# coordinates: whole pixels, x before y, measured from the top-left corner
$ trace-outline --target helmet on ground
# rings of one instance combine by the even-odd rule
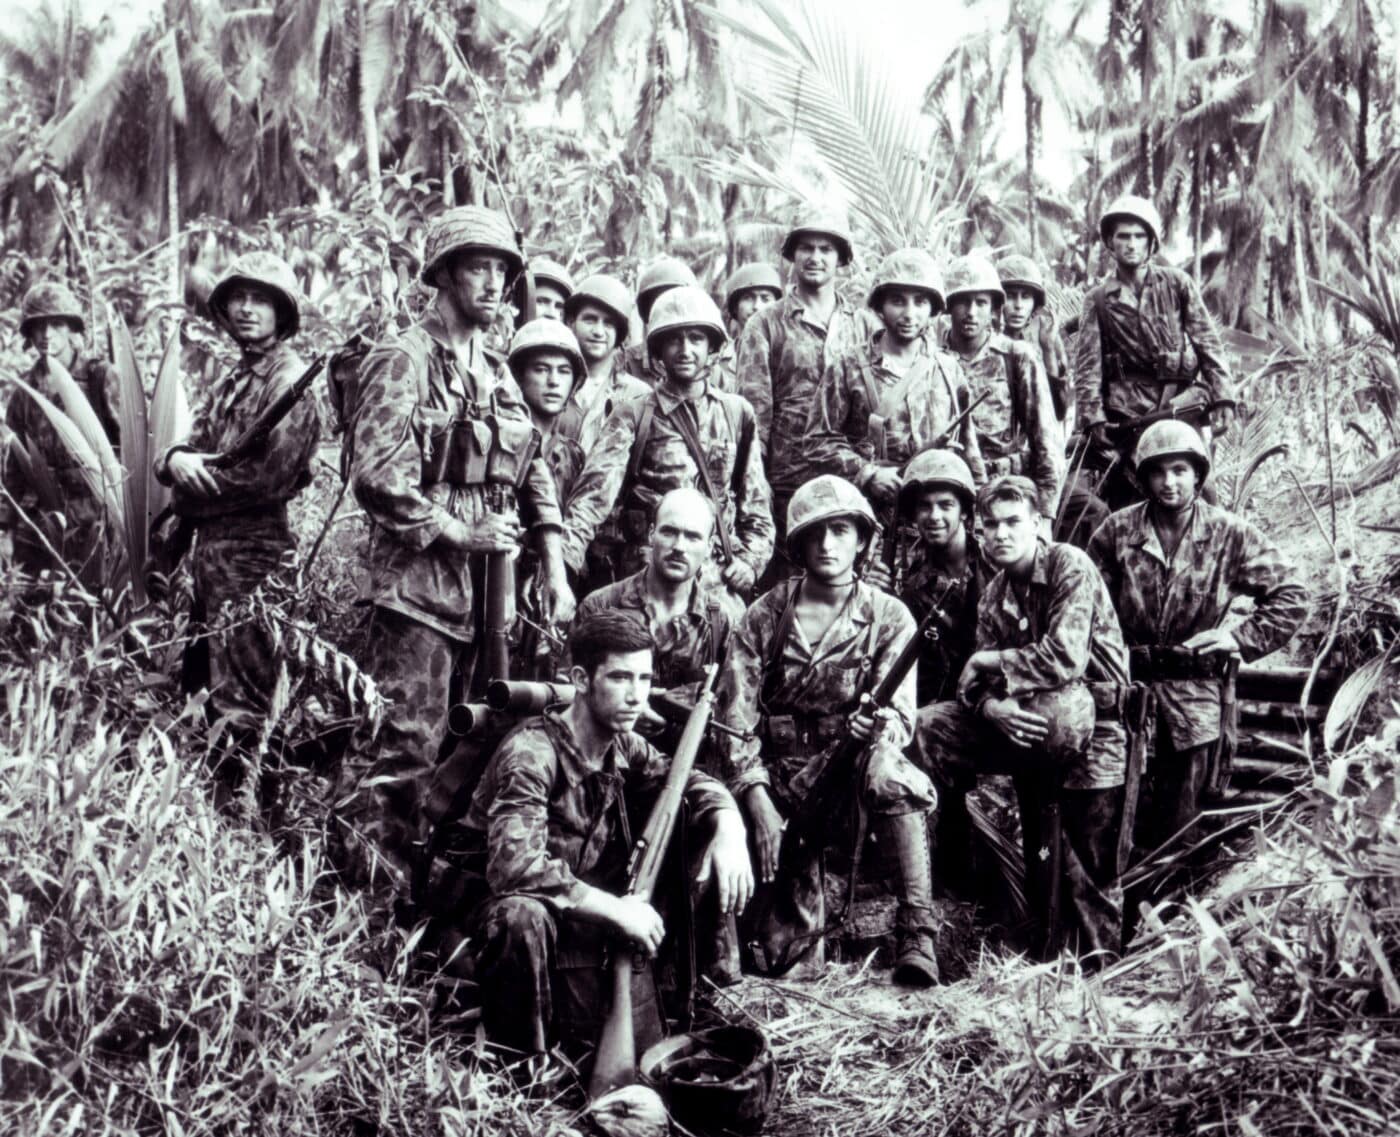
[[[514,231],[505,215],[498,211],[479,206],[460,206],[446,211],[432,220],[427,231],[423,267],[419,277],[423,283],[435,287],[437,274],[454,253],[474,249],[494,253],[506,260],[508,276],[516,276],[523,265],[523,259],[517,245]]]
[[[733,305],[743,292],[760,289],[767,289],[781,297],[783,290],[781,279],[776,269],[765,263],[750,263],[741,266],[732,273],[725,284],[725,310],[733,317]]]
[[[1110,245],[1114,225],[1121,220],[1134,220],[1145,226],[1149,230],[1150,250],[1155,252],[1160,243],[1162,228],[1161,216],[1151,201],[1138,195],[1126,194],[1113,200],[1104,211],[1099,222],[1099,229],[1102,241]]]
[[[269,252],[257,251],[241,255],[232,262],[215,285],[209,296],[209,308],[216,321],[228,331],[227,304],[230,292],[238,284],[252,285],[271,293],[277,310],[277,338],[284,339],[296,334],[299,328],[300,312],[300,288],[290,267],[281,257]]]
[[[1201,435],[1190,424],[1180,420],[1168,419],[1153,423],[1144,430],[1138,442],[1134,455],[1134,467],[1141,481],[1145,476],[1145,468],[1149,463],[1170,457],[1182,457],[1192,461],[1197,470],[1199,482],[1203,485],[1211,468],[1210,457]]]
[[[789,556],[795,561],[799,559],[798,540],[803,531],[815,524],[839,517],[850,517],[864,523],[870,533],[878,527],[876,517],[866,497],[850,482],[835,475],[826,474],[810,479],[797,489],[788,503],[787,516],[787,545]]]
[[[561,264],[549,258],[540,257],[530,260],[529,266],[537,285],[541,283],[549,283],[561,292],[566,300],[575,290],[575,285],[567,269]]]
[[[844,223],[831,215],[814,213],[802,216],[786,235],[781,250],[784,260],[793,261],[797,242],[803,236],[826,236],[832,240],[838,250],[838,265],[843,266],[849,265],[853,257],[853,247],[849,231]]]
[[[1046,754],[1059,765],[1066,765],[1085,754],[1090,744],[1096,720],[1094,699],[1086,684],[1075,682],[1063,687],[1015,696],[1022,709],[1044,717],[1049,723],[1049,733],[1046,739],[1035,748]]]
[[[886,256],[877,269],[868,299],[868,307],[878,310],[882,303],[884,290],[893,288],[923,291],[933,299],[933,311],[936,315],[944,306],[944,283],[942,275],[931,255],[921,249],[912,247],[898,250]]]
[[[945,302],[950,305],[956,296],[984,292],[992,294],[998,304],[1004,302],[1005,295],[1001,279],[992,263],[986,257],[976,254],[969,254],[957,258],[950,264],[946,277]]]
[[[1019,286],[1033,293],[1036,308],[1044,306],[1047,298],[1044,275],[1039,265],[1030,258],[1019,254],[1013,254],[1003,259],[996,266],[1003,290],[1013,285]]]
[[[970,516],[974,507],[976,491],[971,471],[962,458],[952,451],[943,449],[929,449],[918,454],[910,460],[902,473],[898,501],[899,513],[907,513],[912,507],[914,497],[919,493],[939,488],[953,491],[962,503],[965,514]]]
[[[621,345],[627,340],[630,329],[630,314],[633,304],[632,294],[622,282],[613,276],[597,273],[584,278],[566,300],[564,307],[564,319],[571,323],[585,304],[590,304],[602,310],[612,319],[617,330],[617,345]]]
[[[647,348],[654,356],[657,352],[656,341],[667,332],[693,327],[703,329],[708,335],[711,352],[718,351],[727,339],[720,311],[708,294],[696,286],[679,286],[667,290],[657,300],[647,324],[646,333]]]
[[[83,307],[74,293],[63,283],[56,281],[43,281],[30,287],[23,297],[19,329],[21,336],[27,338],[34,324],[39,321],[60,319],[75,323],[80,334],[84,331],[86,323]]]
[[[675,1120],[691,1132],[703,1135],[759,1134],[767,1118],[774,1093],[776,1069],[766,1037],[759,1029],[743,1025],[724,1025],[682,1034],[657,1042],[643,1053],[639,1066],[641,1079],[660,1093]]]
[[[642,271],[637,285],[636,305],[644,322],[649,322],[651,310],[658,298],[668,290],[678,287],[698,287],[698,282],[692,270],[677,258],[667,255],[661,255],[650,262]]]
[[[563,354],[568,358],[573,372],[575,390],[586,373],[586,367],[576,337],[566,325],[555,319],[540,317],[523,324],[514,334],[509,345],[508,363],[513,373],[533,354],[540,351],[555,351]]]

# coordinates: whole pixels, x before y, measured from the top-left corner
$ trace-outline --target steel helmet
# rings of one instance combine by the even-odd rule
[[[929,449],[918,454],[909,461],[901,475],[898,503],[900,513],[907,512],[916,493],[934,488],[943,488],[953,491],[962,503],[965,513],[970,517],[974,507],[976,490],[970,469],[961,457],[952,451],[943,449]]]
[[[537,284],[542,282],[551,284],[563,294],[566,300],[575,290],[573,279],[563,265],[549,258],[538,257],[529,261],[529,266]]]
[[[708,294],[697,286],[678,286],[667,290],[657,300],[646,327],[646,341],[648,352],[657,355],[656,340],[665,333],[683,328],[696,327],[705,330],[709,338],[711,352],[717,352],[727,339],[720,311]]]
[[[642,271],[637,286],[636,305],[644,323],[649,321],[652,307],[660,296],[667,290],[678,287],[698,287],[698,282],[692,270],[677,258],[667,255],[661,255],[650,262]]]
[[[436,275],[453,253],[469,249],[479,249],[497,254],[506,261],[508,274],[513,277],[521,271],[523,260],[510,223],[503,213],[480,206],[460,206],[446,211],[432,220],[427,231],[423,267],[419,277],[424,284],[437,288]]]
[[[1044,306],[1047,298],[1044,275],[1039,265],[1029,257],[1017,254],[1013,254],[1003,259],[996,267],[1003,289],[1015,284],[1030,291],[1035,295],[1035,304],[1037,308]]]
[[[705,1135],[758,1134],[764,1126],[772,1102],[777,1072],[766,1037],[759,1029],[738,1024],[718,1026],[679,1035],[657,1042],[643,1053],[638,1067],[643,1082],[660,1093],[675,1120],[690,1132]]]
[[[23,297],[19,329],[21,336],[27,338],[34,323],[42,320],[61,319],[75,323],[80,334],[85,330],[86,322],[83,307],[74,293],[60,281],[44,281],[31,286]]]
[[[789,557],[795,561],[799,558],[797,539],[803,531],[816,523],[843,516],[853,517],[863,522],[872,533],[877,527],[876,517],[866,497],[850,482],[838,476],[826,474],[810,479],[796,490],[789,502],[787,512],[787,546]]]
[[[783,290],[782,281],[776,269],[765,263],[750,263],[741,266],[732,273],[725,284],[725,309],[732,317],[734,304],[742,292],[766,288],[781,297]]]
[[[957,258],[950,264],[946,277],[945,302],[950,305],[956,295],[986,292],[994,296],[998,304],[1004,302],[1005,295],[1001,279],[992,263],[986,258],[977,254],[969,254]]]
[[[1015,697],[1023,709],[1048,719],[1050,733],[1043,742],[1036,744],[1036,750],[1047,755],[1059,765],[1067,765],[1086,753],[1090,744],[1096,720],[1094,699],[1086,684],[1074,682],[1059,688],[1043,690]]]
[[[1159,213],[1151,201],[1141,196],[1125,194],[1112,201],[1101,216],[1099,227],[1102,242],[1110,245],[1113,226],[1116,221],[1127,219],[1138,221],[1148,229],[1151,245],[1151,251],[1155,252],[1160,243],[1162,224]]]
[[[785,260],[793,261],[798,239],[804,235],[818,235],[830,237],[837,247],[839,266],[849,265],[853,258],[853,248],[850,234],[844,222],[831,215],[814,213],[802,216],[786,235],[781,252]]]
[[[931,295],[933,302],[933,313],[937,315],[944,307],[944,283],[942,275],[931,255],[919,248],[911,247],[895,251],[884,258],[876,272],[868,300],[868,307],[878,310],[882,302],[883,291],[888,288],[899,288],[923,291]]]
[[[1144,468],[1148,463],[1168,457],[1183,457],[1191,460],[1196,467],[1200,483],[1204,484],[1211,468],[1210,456],[1201,435],[1188,423],[1180,420],[1168,419],[1153,423],[1144,430],[1138,442],[1134,456],[1134,467],[1141,480],[1144,476]]]
[[[508,364],[514,374],[518,364],[523,364],[527,357],[537,351],[546,350],[560,352],[568,358],[573,371],[575,390],[586,373],[586,367],[575,335],[566,325],[557,320],[545,317],[539,317],[522,325],[514,334],[510,342],[508,357]]]
[[[296,334],[299,328],[300,312],[300,288],[290,267],[284,259],[270,252],[256,251],[241,255],[232,262],[212,289],[209,298],[209,308],[215,319],[226,330],[231,330],[226,309],[228,294],[237,283],[250,284],[270,292],[278,309],[277,322],[277,338],[284,339]]]
[[[599,273],[590,275],[582,280],[565,302],[564,315],[566,322],[572,322],[584,304],[591,304],[601,309],[612,318],[618,333],[617,343],[620,347],[627,339],[630,329],[629,317],[633,302],[631,293],[623,283],[613,276]]]

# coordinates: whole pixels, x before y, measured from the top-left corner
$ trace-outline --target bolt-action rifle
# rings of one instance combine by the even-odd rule
[[[228,467],[256,452],[266,441],[271,432],[286,418],[301,399],[327,363],[328,353],[323,352],[314,358],[293,384],[273,400],[256,419],[234,442],[229,448],[208,460],[207,464],[216,468]]]

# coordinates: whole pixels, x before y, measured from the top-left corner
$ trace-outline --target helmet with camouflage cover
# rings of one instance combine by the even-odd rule
[[[1110,245],[1114,226],[1118,221],[1131,220],[1141,223],[1149,231],[1150,251],[1155,252],[1160,243],[1162,224],[1160,215],[1151,201],[1138,195],[1126,194],[1113,200],[1102,214],[1099,224],[1100,237],[1104,243]]]
[[[783,289],[781,279],[776,269],[765,263],[749,263],[741,266],[732,273],[725,284],[725,309],[730,316],[734,315],[734,304],[741,294],[747,291],[762,289],[770,290],[777,296],[781,296]]]
[[[1171,457],[1187,458],[1196,466],[1200,484],[1204,484],[1211,468],[1210,456],[1201,435],[1188,422],[1172,419],[1154,422],[1144,430],[1138,442],[1134,456],[1134,467],[1140,480],[1146,477],[1145,467],[1152,462]]]
[[[530,260],[529,265],[537,285],[541,283],[550,284],[560,291],[566,300],[575,290],[574,281],[565,266],[549,258],[538,257]]]
[[[676,1122],[696,1134],[757,1134],[762,1130],[772,1103],[777,1072],[768,1041],[762,1030],[743,1024],[726,1024],[681,1034],[660,1041],[644,1051],[638,1067],[643,1082],[659,1091]]]
[[[1047,297],[1044,275],[1039,265],[1029,257],[1017,253],[1006,257],[995,266],[1004,290],[1014,284],[1029,291],[1034,295],[1036,308],[1044,307]]]
[[[685,328],[700,328],[708,334],[711,352],[718,351],[727,339],[720,311],[708,294],[696,286],[679,286],[668,290],[660,296],[651,312],[646,329],[647,350],[656,356],[658,350],[657,341],[663,334]]]
[[[21,304],[20,335],[27,339],[34,324],[42,320],[65,320],[76,325],[76,330],[81,334],[85,329],[86,323],[83,307],[74,293],[63,283],[56,281],[42,281],[30,287],[24,296]]]
[[[227,310],[228,296],[236,285],[251,285],[270,294],[277,309],[277,339],[285,339],[297,334],[300,322],[300,288],[290,266],[285,260],[273,253],[265,251],[254,251],[235,258],[216,283],[209,295],[209,308],[215,320],[227,331],[231,331]]]
[[[975,254],[969,254],[957,258],[950,264],[946,277],[945,302],[950,306],[956,296],[986,292],[993,295],[998,305],[1004,302],[1005,295],[1001,279],[992,263],[985,257]]]
[[[1090,744],[1096,720],[1094,698],[1085,683],[1071,683],[1059,688],[1038,691],[1015,697],[1022,709],[1043,717],[1049,722],[1049,734],[1043,742],[1036,744],[1036,750],[1047,755],[1058,765],[1066,765],[1085,754]]]
[[[922,249],[911,247],[898,250],[885,257],[876,271],[867,306],[878,311],[883,301],[883,293],[887,288],[917,290],[929,294],[933,302],[932,310],[935,315],[944,308],[944,280],[933,257]]]
[[[785,260],[793,261],[798,240],[804,236],[824,236],[830,238],[837,248],[839,266],[849,265],[853,258],[853,248],[850,233],[844,222],[829,214],[812,213],[800,217],[785,237],[781,252]]]
[[[619,346],[626,342],[630,329],[630,313],[633,303],[632,294],[620,280],[607,274],[595,273],[583,279],[564,303],[564,320],[571,323],[585,304],[590,304],[604,311],[612,320],[617,330],[617,342]]]
[[[901,475],[898,506],[902,514],[912,510],[916,494],[938,488],[950,490],[957,495],[967,516],[971,516],[974,506],[976,491],[971,471],[962,458],[952,451],[943,449],[929,449],[918,454],[909,461]]]
[[[496,254],[506,261],[508,276],[515,277],[524,264],[510,223],[503,213],[485,207],[470,205],[451,208],[433,219],[427,231],[421,281],[432,287],[438,287],[437,278],[439,271],[453,254],[474,249]]]
[[[654,259],[643,270],[637,283],[636,306],[644,322],[649,322],[652,307],[666,291],[679,287],[698,287],[698,282],[692,270],[677,258],[667,255],[661,255]]]
[[[850,517],[863,524],[868,535],[877,529],[876,517],[866,497],[850,482],[836,475],[823,474],[811,479],[798,488],[788,503],[787,516],[787,546],[789,557],[795,561],[800,559],[799,539],[802,533],[813,525],[838,517]]]
[[[586,366],[575,335],[566,325],[555,319],[539,317],[522,325],[514,334],[510,342],[508,357],[508,364],[514,374],[534,352],[551,351],[561,353],[569,360],[574,376],[573,390],[586,374]]]

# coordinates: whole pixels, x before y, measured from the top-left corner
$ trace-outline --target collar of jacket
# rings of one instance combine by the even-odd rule
[[[595,763],[588,758],[579,747],[564,711],[546,710],[541,717],[542,728],[554,746],[561,775],[572,789],[592,775],[605,772],[622,773],[630,769],[630,748],[625,743],[630,734],[616,734],[601,757],[601,762]]]
[[[1158,559],[1165,566],[1169,565],[1156,525],[1152,523],[1151,502],[1142,502],[1129,508],[1134,511],[1127,519],[1131,526],[1127,541],[1129,545],[1141,548]],[[1209,521],[1214,508],[1198,496],[1192,505],[1192,514],[1177,549],[1188,542],[1195,546],[1206,539]]]
[[[685,397],[675,393],[668,388],[668,381],[664,381],[654,388],[659,408],[668,415],[677,407],[687,402],[693,402],[697,403],[705,399],[714,399],[716,395],[710,380],[710,369],[707,367],[703,375],[703,386],[700,392],[692,397]]]
[[[1049,582],[1048,561],[1050,549],[1044,539],[1038,539],[1030,574],[1026,583],[1027,591],[1046,588]],[[1001,591],[1000,608],[1009,615],[1019,618],[1026,615],[1023,611],[1012,579],[1006,570],[1002,569],[998,573],[998,583]]]
[[[1113,296],[1131,286],[1119,278],[1116,268],[1107,274],[1103,283],[1104,296]],[[1143,285],[1144,289],[1154,283],[1158,277],[1162,275],[1162,267],[1149,261],[1144,267],[1143,278]]]
[[[240,351],[238,369],[259,378],[267,378],[286,363],[292,352],[286,341],[277,341],[266,353],[256,354]]]
[[[624,608],[633,608],[644,612],[648,598],[646,590],[646,575],[649,569],[645,567],[622,581],[619,591],[617,607]],[[701,577],[698,573],[692,580],[687,603],[687,612],[693,617],[704,618],[706,611],[704,592],[701,586]]]
[[[785,317],[794,320],[799,320],[805,315],[806,307],[800,298],[796,286],[790,286],[785,296],[782,306],[782,311]],[[854,315],[855,309],[838,290],[835,295],[835,304],[830,322],[834,322],[839,314],[850,316]]]

